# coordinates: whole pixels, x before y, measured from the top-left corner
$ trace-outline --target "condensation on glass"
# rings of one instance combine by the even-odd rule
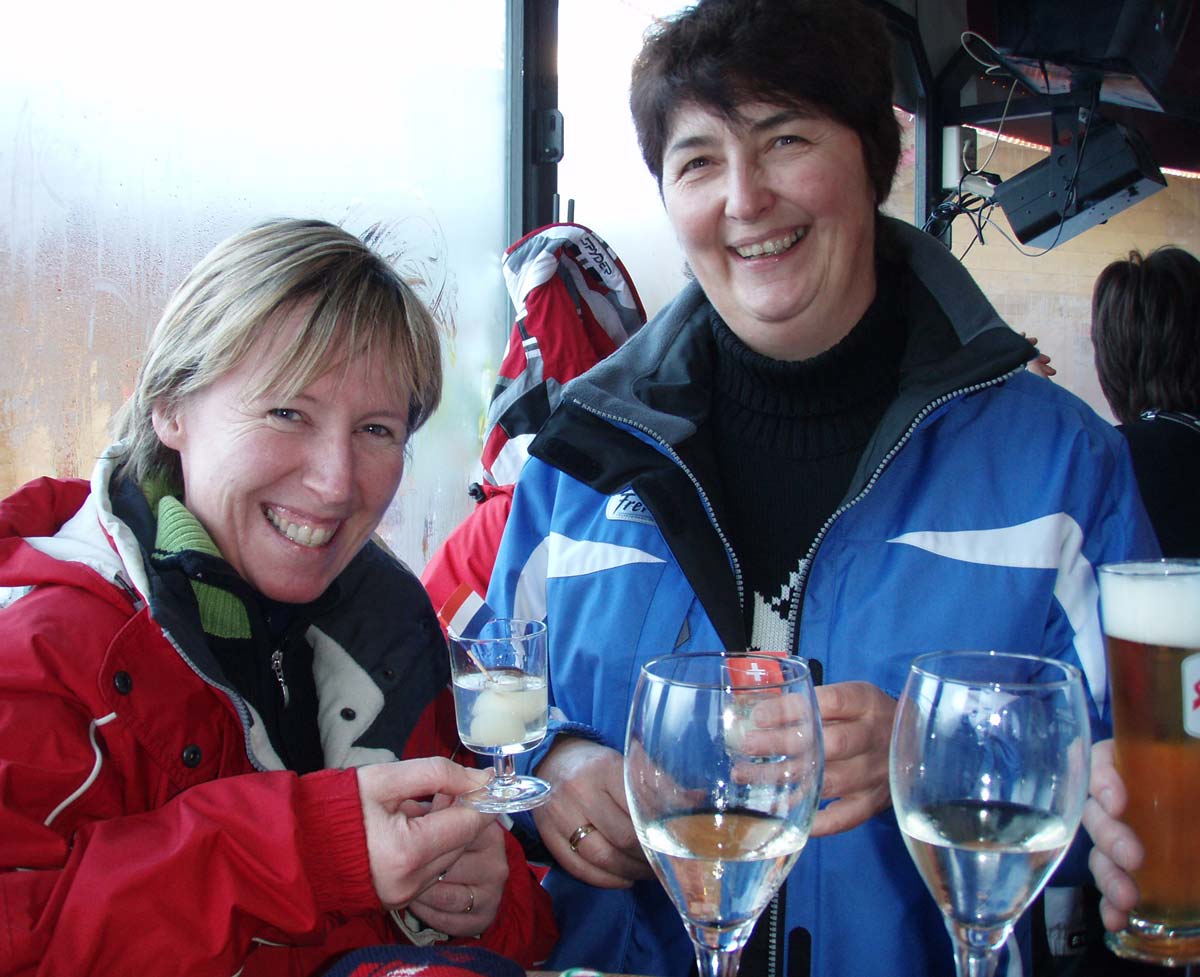
[[[113,5],[19,5],[5,14],[6,52],[0,66],[0,493],[42,474],[86,477],[108,438],[108,423],[130,390],[145,343],[171,291],[201,256],[226,235],[273,216],[321,217],[359,234],[379,224],[380,247],[420,282],[421,295],[437,304],[445,325],[447,378],[443,407],[413,441],[408,472],[380,533],[417,570],[471,505],[465,491],[480,450],[480,420],[511,316],[498,264],[504,248],[505,128],[505,4],[465,0],[382,5],[352,0],[315,18],[275,5],[216,2],[197,7],[124,3]]]

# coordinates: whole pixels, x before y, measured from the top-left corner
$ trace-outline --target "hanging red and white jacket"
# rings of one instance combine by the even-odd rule
[[[554,223],[532,231],[507,249],[502,270],[516,314],[487,415],[482,456],[482,479],[468,489],[479,504],[449,536],[428,563],[421,579],[438,608],[464,582],[481,595],[485,593],[511,504],[513,485],[527,458],[527,446],[560,399],[563,386],[605,358],[643,326],[647,318],[640,297],[622,262],[599,234],[577,223]]]

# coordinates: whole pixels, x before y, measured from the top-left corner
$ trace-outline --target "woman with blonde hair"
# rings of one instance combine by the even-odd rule
[[[435,616],[416,577],[371,538],[401,481],[409,439],[437,407],[441,390],[440,340],[434,319],[388,263],[352,234],[320,220],[285,220],[266,223],[219,243],[177,289],[150,340],[133,396],[118,419],[119,440],[101,455],[90,482],[39,478],[0,505],[0,975],[158,973],[220,975],[316,974],[349,949],[373,943],[466,940],[531,963],[547,951],[555,929],[520,849],[494,819],[452,802],[487,776],[450,760],[457,744],[445,698],[448,660]]]

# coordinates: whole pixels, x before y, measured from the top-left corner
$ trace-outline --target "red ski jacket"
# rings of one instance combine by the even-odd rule
[[[346,950],[370,944],[407,942],[403,930],[381,909],[371,882],[355,765],[389,759],[452,754],[458,745],[446,684],[446,652],[429,602],[415,577],[380,548],[370,543],[338,580],[345,598],[306,633],[313,646],[325,770],[301,776],[283,769],[243,699],[225,686],[203,643],[184,626],[163,628],[171,610],[130,527],[113,515],[108,498],[111,459],[106,453],[90,488],[84,481],[36,480],[0,504],[0,975],[158,975],[254,976],[315,975]],[[548,902],[512,835],[507,836],[510,877],[497,919],[476,942],[529,966],[546,956],[557,934]]]

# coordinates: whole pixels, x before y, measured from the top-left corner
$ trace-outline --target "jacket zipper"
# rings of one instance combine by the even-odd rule
[[[861,500],[875,485],[885,468],[908,441],[918,426],[935,410],[954,399],[1000,384],[1024,369],[1024,365],[992,379],[957,389],[932,400],[914,416],[906,429],[881,460],[859,493],[836,509],[824,523],[810,547],[802,566],[798,591],[803,594],[811,564],[817,550],[830,529],[837,519]],[[699,495],[709,520],[720,539],[734,571],[740,605],[743,601],[743,584],[740,564],[716,518],[711,504],[699,481],[668,442],[651,429],[635,421],[596,409],[575,399],[576,405],[597,417],[637,430],[653,439],[689,478]],[[776,977],[779,965],[779,898],[777,893],[768,906],[767,974]],[[794,654],[798,652],[798,615],[802,598],[792,601],[788,624],[789,646]]]
[[[744,603],[742,571],[736,556],[724,532],[717,521],[714,510],[708,497],[697,478],[670,444],[654,431],[638,422],[596,409],[575,399],[574,402],[577,406],[598,417],[610,422],[637,430],[651,438],[674,462],[686,475],[698,493],[705,511],[722,544],[731,565],[735,578],[739,607]]]
[[[166,628],[162,628],[161,632],[163,636],[174,649],[184,663],[206,684],[224,694],[232,704],[242,726],[246,755],[253,767],[260,772],[268,769],[258,759],[251,746],[250,734],[252,719],[249,710],[241,696],[231,688],[214,680],[195,664],[185,652],[180,644]]]
[[[270,661],[272,669],[281,689],[284,707],[286,709],[290,702],[290,693],[284,677],[283,664],[283,652],[281,648],[277,648],[272,653]]]
[[[768,909],[767,956],[767,977],[779,977],[779,955],[778,951],[780,922],[779,917],[779,895],[777,892],[771,900]]]
[[[802,562],[798,585],[799,598],[792,602],[788,622],[788,645],[794,655],[799,653],[798,617],[808,576],[816,552],[834,523],[847,511],[863,499],[875,485],[884,470],[912,436],[917,427],[933,412],[953,399],[1001,384],[1025,369],[1023,365],[992,379],[963,387],[942,395],[930,402],[915,415],[904,432],[896,441],[873,471],[863,488],[852,498],[842,504],[830,515],[821,528]]]
[[[113,578],[113,582],[127,597],[130,601],[133,611],[138,612],[146,605],[141,596],[131,583],[126,578],[123,572],[117,572]]]

